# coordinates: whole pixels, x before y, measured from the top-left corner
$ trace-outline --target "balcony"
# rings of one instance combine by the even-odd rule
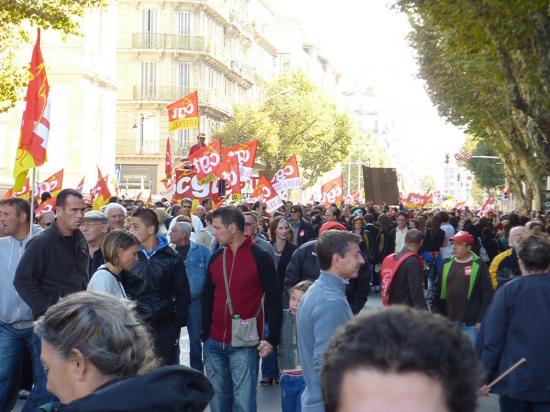
[[[171,34],[149,33],[132,33],[132,48],[137,49],[157,49],[180,50],[196,52],[206,52],[205,39],[203,36],[195,36]]]
[[[198,91],[199,105],[209,107],[227,116],[231,116],[233,109],[233,105],[229,98],[214,92],[213,90],[208,90],[174,86],[162,85],[156,85],[152,84],[147,86],[133,85],[133,101],[169,104],[179,99],[196,90]]]

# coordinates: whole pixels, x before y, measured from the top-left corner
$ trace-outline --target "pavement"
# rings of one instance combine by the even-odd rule
[[[281,412],[281,398],[279,385],[267,386],[262,386],[258,385],[257,398],[258,412]],[[476,412],[499,412],[498,397],[491,394],[488,398],[480,398],[478,407]],[[189,365],[189,341],[186,328],[183,328],[180,341],[180,363],[183,365]],[[363,310],[367,311],[379,309],[382,306],[379,294],[372,294]],[[13,411],[21,411],[24,401],[20,400]]]

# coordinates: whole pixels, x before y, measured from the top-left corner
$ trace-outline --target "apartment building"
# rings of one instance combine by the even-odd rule
[[[87,176],[85,189],[95,184],[97,175],[96,165],[100,166],[103,172],[112,174],[114,170],[115,152],[116,70],[116,48],[113,40],[116,35],[116,8],[112,6],[107,8],[87,11],[81,21],[81,36],[66,36],[50,30],[43,30],[41,36],[41,46],[50,88],[51,109],[50,114],[50,130],[47,157],[47,162],[38,169],[38,179],[44,179],[64,167],[64,185],[75,187],[83,176]],[[13,109],[0,115],[0,189],[11,187],[13,183],[12,173],[16,150],[18,145],[22,114],[25,108],[25,101],[20,101]],[[19,56],[20,65],[29,64],[34,43],[34,31],[31,44],[22,47]]]
[[[124,1],[118,1],[117,72],[118,86],[116,120],[116,166],[123,191],[131,195],[143,189],[156,193],[163,192],[164,163],[166,140],[170,137],[172,152],[177,167],[179,158],[187,155],[189,147],[195,143],[198,132],[205,132],[208,141],[215,130],[231,116],[234,104],[261,99],[258,84],[275,75],[277,54],[269,39],[268,29],[273,13],[268,4],[261,0]],[[194,90],[198,90],[200,119],[199,129],[169,132],[166,106]]]

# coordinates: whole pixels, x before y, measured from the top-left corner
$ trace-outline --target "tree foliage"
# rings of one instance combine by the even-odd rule
[[[30,40],[30,27],[35,26],[45,29],[52,29],[59,30],[67,34],[77,34],[79,26],[79,19],[88,8],[101,6],[105,4],[105,0],[8,0],[0,2],[0,112],[5,112],[15,105],[17,101],[23,98],[24,87],[28,80],[27,67],[19,64],[17,57],[19,47]]]
[[[473,158],[470,160],[466,160],[461,162],[463,166],[474,174],[476,181],[480,187],[487,191],[496,187],[504,185],[505,176],[502,162],[484,158]],[[496,156],[497,154],[491,145],[485,140],[475,141],[474,139],[468,138],[465,146],[469,146],[467,150],[470,153],[475,156]]]
[[[352,140],[359,132],[350,120],[347,114],[337,110],[335,105],[314,85],[300,72],[283,75],[265,87],[266,100],[257,107],[237,105],[232,118],[226,122],[216,136],[221,138],[223,145],[229,145],[259,138],[260,142],[257,154],[266,165],[266,175],[271,176],[292,155],[297,155],[305,187],[312,185],[319,176],[330,170],[340,161],[346,158]]]
[[[408,13],[413,30],[410,36],[411,43],[416,50],[420,69],[419,76],[426,81],[427,91],[442,116],[454,124],[465,128],[468,133],[485,142],[503,159],[504,169],[511,190],[522,203],[522,208],[529,208],[532,200],[540,204],[542,177],[550,168],[550,20],[548,0],[517,0],[493,1],[443,0],[436,2],[417,0],[396,0],[397,7]],[[526,182],[527,192],[521,192],[521,182]]]

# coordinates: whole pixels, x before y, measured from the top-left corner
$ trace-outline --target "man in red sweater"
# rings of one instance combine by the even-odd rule
[[[212,233],[223,247],[213,254],[210,260],[202,299],[203,305],[203,322],[204,360],[206,374],[214,388],[215,394],[210,404],[210,411],[221,412],[236,410],[256,412],[256,388],[258,376],[258,354],[263,357],[268,355],[278,343],[282,311],[281,297],[276,269],[270,255],[252,242],[244,233],[245,220],[242,212],[232,207],[223,207],[212,212]],[[232,337],[232,320],[249,320],[256,318],[258,342],[252,346],[233,345]],[[269,336],[264,339],[264,310],[270,326]],[[227,299],[224,271],[227,278],[230,300]]]
[[[190,148],[188,157],[195,152],[201,149],[206,146],[205,142],[206,136],[203,132],[199,132],[198,136],[197,137],[197,143]]]

